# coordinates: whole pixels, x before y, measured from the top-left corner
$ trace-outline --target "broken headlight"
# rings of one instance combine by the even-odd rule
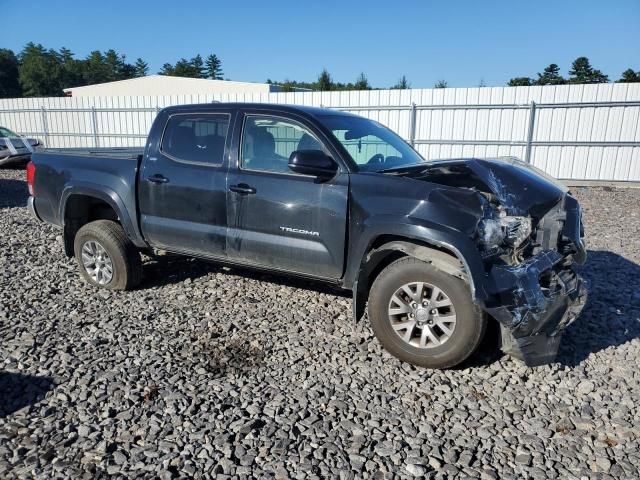
[[[522,216],[512,216],[502,215],[495,218],[486,218],[480,221],[478,229],[479,241],[484,250],[492,250],[498,247],[509,247],[515,249],[519,248],[530,235],[532,231],[531,218]]]

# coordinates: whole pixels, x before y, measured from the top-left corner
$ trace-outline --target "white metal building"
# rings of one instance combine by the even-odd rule
[[[125,96],[153,96],[176,95],[223,94],[254,94],[278,92],[283,91],[282,87],[274,84],[230,81],[179,77],[159,75],[152,75],[143,77],[124,80],[63,89],[66,95],[72,97],[102,97]],[[303,89],[292,89],[296,91],[308,91]]]

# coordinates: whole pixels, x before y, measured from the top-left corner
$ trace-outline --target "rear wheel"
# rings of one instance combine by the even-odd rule
[[[116,290],[126,290],[134,287],[141,281],[142,268],[140,255],[138,251],[128,238],[120,224],[109,220],[98,220],[84,225],[76,234],[74,242],[74,253],[82,275],[87,282],[98,287]]]
[[[469,287],[464,281],[441,271],[431,265],[411,257],[404,257],[387,266],[377,277],[372,286],[369,297],[369,317],[376,337],[389,352],[401,360],[423,367],[434,368],[448,368],[460,364],[473,353],[481,342],[486,326],[486,318],[480,309],[474,304]]]

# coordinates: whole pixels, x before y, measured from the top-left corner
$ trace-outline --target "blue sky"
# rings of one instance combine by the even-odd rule
[[[97,2],[86,0],[0,0],[3,14],[3,47],[18,51],[30,40],[52,48],[68,47],[80,58],[92,50],[114,48],[132,61],[142,56],[155,74],[163,63],[214,52],[222,59],[225,76],[234,80],[263,82],[268,78],[314,80],[324,66],[339,81],[354,81],[360,72],[364,72],[375,87],[389,87],[404,73],[414,87],[432,87],[437,80],[444,79],[452,86],[503,85],[513,76],[534,76],[550,63],[559,63],[565,76],[572,61],[579,56],[588,56],[594,66],[615,79],[628,67],[640,70],[640,0],[490,1],[455,0],[443,1],[289,1],[182,1],[112,0]]]

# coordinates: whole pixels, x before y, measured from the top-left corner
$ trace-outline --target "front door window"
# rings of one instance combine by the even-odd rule
[[[291,154],[298,150],[324,150],[321,142],[305,127],[295,122],[268,116],[251,115],[247,117],[244,124],[241,157],[241,168],[248,170],[295,174],[288,168],[288,161]]]

